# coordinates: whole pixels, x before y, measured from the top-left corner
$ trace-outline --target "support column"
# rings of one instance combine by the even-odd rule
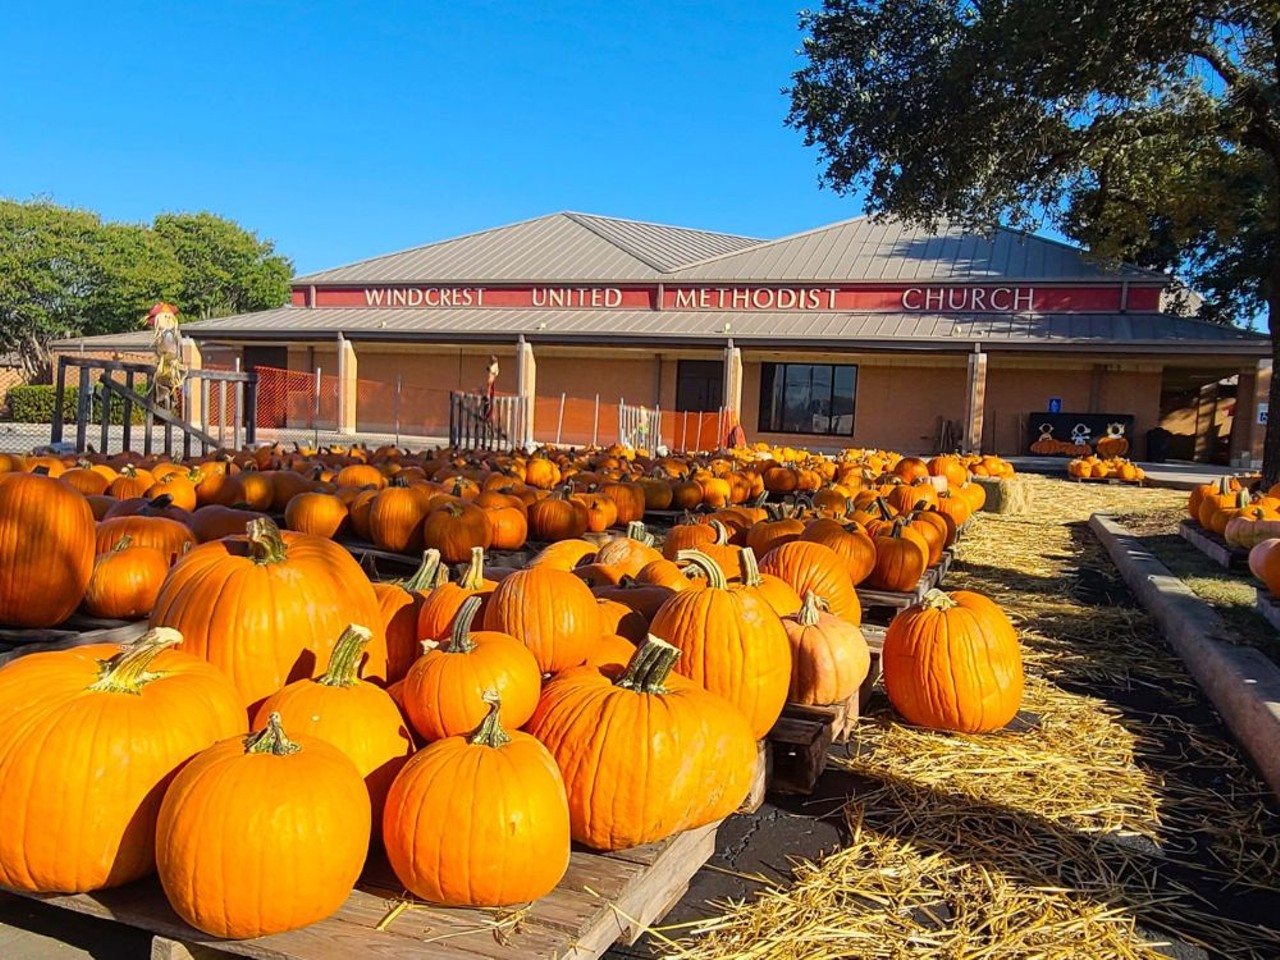
[[[522,437],[517,438],[519,446],[529,449],[534,446],[534,421],[536,390],[536,362],[531,344],[527,342],[522,334],[517,339],[516,356],[517,394],[523,398],[524,406],[521,428]]]
[[[186,420],[189,425],[204,429],[206,420],[206,411],[204,405],[203,381],[200,372],[203,368],[202,352],[194,339],[190,337],[183,337],[180,341],[180,358],[186,373],[186,391],[188,403],[185,412]]]
[[[968,374],[964,413],[962,442],[964,451],[968,453],[980,453],[983,424],[988,356],[976,344],[974,352],[968,355]]]
[[[724,352],[723,388],[722,405],[726,412],[726,420],[731,423],[740,421],[742,404],[743,370],[741,351],[731,339],[727,342]]]
[[[1266,424],[1269,414],[1269,404],[1270,382],[1272,374],[1272,358],[1266,358],[1257,360],[1254,382],[1253,408],[1249,432],[1249,444],[1248,451],[1253,464],[1260,468],[1263,458]]]
[[[337,421],[336,428],[339,433],[352,434],[356,433],[357,411],[358,364],[353,344],[339,333],[337,362],[338,372]]]

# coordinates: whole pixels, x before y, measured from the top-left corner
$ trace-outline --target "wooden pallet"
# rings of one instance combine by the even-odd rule
[[[880,661],[884,640],[884,628],[864,624],[862,630],[872,654],[869,674],[858,691],[840,703],[829,705],[786,704],[778,721],[768,735],[769,756],[767,770],[767,791],[788,795],[807,795],[812,793],[826,766],[827,754],[833,742],[845,742],[852,734],[859,718],[864,712],[880,675]]]
[[[301,929],[245,941],[228,941],[210,937],[186,925],[169,906],[154,877],[118,889],[78,895],[26,895],[58,907],[140,928],[153,934],[152,960],[214,960],[231,956],[270,960],[346,960],[354,956],[383,960],[595,960],[616,943],[631,944],[671,909],[685,892],[692,877],[714,853],[718,823],[687,831],[661,842],[609,855],[574,849],[567,874],[554,891],[523,910],[487,910],[434,907],[416,901],[397,913],[403,894],[385,864],[373,867],[334,916]]]
[[[70,649],[74,647],[100,643],[122,643],[141,637],[147,628],[147,621],[126,621],[95,618],[76,613],[58,627],[46,629],[0,629],[0,666],[14,659],[32,653]]]
[[[1067,475],[1067,479],[1073,482],[1080,483],[1095,483],[1134,486],[1146,486],[1145,478],[1141,479],[1126,480],[1116,477],[1079,477]]]
[[[1257,610],[1276,630],[1280,630],[1280,600],[1275,599],[1264,587],[1257,587],[1255,605]]]
[[[1180,536],[1214,562],[1225,569],[1247,566],[1248,551],[1229,546],[1221,536],[1205,528],[1195,521],[1188,518],[1179,523],[1178,531]]]
[[[907,592],[885,591],[858,586],[856,592],[865,618],[869,610],[875,610],[884,618],[891,619],[899,612],[923,600],[926,593],[938,583],[938,567],[930,567],[924,573],[913,591]]]
[[[954,553],[952,549],[947,549],[942,552],[939,562],[934,568],[935,574],[933,587],[937,588],[941,587],[954,562]]]

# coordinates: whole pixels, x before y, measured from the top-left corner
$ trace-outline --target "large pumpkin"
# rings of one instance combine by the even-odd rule
[[[488,711],[483,701],[483,693],[491,690],[502,700],[509,725],[519,728],[530,718],[537,704],[541,681],[539,665],[531,651],[510,635],[492,631],[472,632],[472,624],[481,606],[481,597],[473,596],[465,599],[454,621],[451,636],[446,645],[429,641],[423,645],[430,648],[410,667],[401,695],[403,705],[416,731],[427,741],[474,732]]]
[[[387,666],[386,642],[376,594],[360,567],[344,548],[317,536],[280,532],[269,519],[251,521],[245,536],[227,538],[197,546],[175,565],[160,593],[151,617],[152,626],[173,626],[184,634],[183,648],[214,663],[234,681],[250,709],[290,681],[316,676],[329,660],[336,639],[350,622],[369,625],[375,633],[366,651],[365,677],[385,679]]]
[[[472,596],[481,598],[481,619],[483,620],[484,607],[498,583],[485,577],[485,559],[484,550],[478,546],[472,549],[469,562],[458,581],[441,583],[424,598],[420,606],[416,626],[416,640],[442,641],[450,636],[457,616],[465,601]],[[507,715],[510,719],[510,704]]]
[[[674,592],[657,611],[652,620],[649,632],[682,651],[675,670],[733,704],[745,715],[755,738],[763,737],[780,715],[790,683],[791,667],[790,647],[780,618],[756,588],[749,586],[729,586],[720,567],[704,554],[690,550],[679,557],[701,568],[709,583],[705,589]]]
[[[134,515],[107,519],[98,525],[96,539],[96,553],[107,553],[124,537],[129,537],[136,546],[153,548],[161,552],[170,564],[174,562],[198,542],[186,524],[168,518]]]
[[[553,890],[567,871],[570,852],[570,820],[564,781],[554,759],[536,738],[520,731],[507,732],[499,720],[500,700],[490,694],[486,719],[468,736],[449,736],[425,747],[405,766],[390,789],[383,828],[384,844],[394,872],[409,891],[426,900],[450,906],[506,906],[533,901]]]
[[[237,690],[219,671],[195,657],[167,649],[182,640],[175,630],[154,630],[128,646],[94,645],[22,657],[0,670],[0,809],[0,885],[30,892],[78,893],[125,884],[153,871],[156,820],[165,784],[188,759],[215,742],[245,730],[246,720]]]
[[[832,550],[843,560],[851,581],[855,587],[869,576],[875,565],[876,553],[873,541],[861,528],[855,525],[845,527],[831,519],[819,519],[809,524],[799,539],[821,544]]]
[[[446,583],[448,570],[441,562],[438,551],[430,550],[424,552],[422,563],[408,580],[377,582],[373,584],[386,637],[388,663],[387,680],[392,683],[403,678],[414,661],[421,653],[418,631],[419,615],[425,601]]]
[[[819,543],[797,540],[776,547],[760,561],[761,572],[779,577],[789,583],[800,598],[811,590],[827,602],[829,611],[853,624],[861,624],[861,606],[845,561],[831,549]]]
[[[82,495],[62,482],[40,474],[0,473],[0,624],[32,628],[46,628],[66,620],[82,600],[92,572],[95,553],[95,531],[92,511]]]
[[[133,546],[130,537],[124,536],[109,552],[98,555],[83,601],[84,610],[92,616],[110,619],[138,619],[149,615],[170,568],[170,563],[166,556],[152,547]]]
[[[370,838],[371,816],[368,791],[355,765],[345,753],[325,740],[300,735],[291,740],[274,713],[263,731],[222,741],[199,754],[177,775],[164,796],[156,829],[156,864],[163,889],[174,911],[191,926],[216,937],[246,939],[306,926],[333,914],[349,895],[363,867]]]
[[[266,699],[259,708],[251,729],[264,731],[272,714],[278,714],[289,730],[327,741],[348,755],[365,781],[371,802],[374,827],[379,824],[382,808],[392,781],[414,748],[397,704],[385,690],[359,677],[359,665],[373,633],[363,626],[352,624],[343,632],[334,647],[326,672],[320,678],[294,681]]]
[[[723,818],[738,808],[749,789],[756,763],[755,737],[744,717],[727,702],[670,672],[681,651],[651,636],[635,653],[625,668],[585,666],[562,673],[548,683],[527,729],[547,747],[565,777],[573,838],[597,850],[619,850],[658,840],[674,833]]]
[[[1018,638],[1012,625],[998,605],[980,594],[961,590],[949,595],[939,590],[931,590],[922,602],[898,614],[887,629],[882,656],[882,669],[886,691],[893,706],[908,722],[927,727],[970,733],[993,731],[1010,723],[1020,708],[1023,686],[1023,672]]]
[[[585,583],[572,574],[545,565],[518,571],[505,579],[494,589],[485,612],[484,629],[512,635],[532,651],[542,672],[553,673],[583,663],[593,644],[602,634],[600,616],[595,597]]]

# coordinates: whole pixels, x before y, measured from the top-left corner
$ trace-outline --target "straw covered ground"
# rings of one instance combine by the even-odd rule
[[[1270,800],[1147,617],[1132,601],[1083,521],[1096,509],[1125,514],[1168,509],[1186,494],[1028,477],[1036,506],[1024,517],[984,515],[963,545],[948,587],[978,590],[996,599],[1016,621],[1025,645],[1028,685],[1018,728],[985,737],[951,736],[907,728],[881,703],[845,754],[834,758],[826,777],[844,785],[831,815],[843,819],[842,848],[818,861],[798,861],[788,877],[755,877],[756,896],[711,906],[714,916],[657,932],[650,947],[663,956],[700,959],[841,957],[1000,960],[1179,957],[1280,958],[1280,821]]]

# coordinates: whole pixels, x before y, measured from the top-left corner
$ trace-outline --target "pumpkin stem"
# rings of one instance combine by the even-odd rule
[[[483,586],[484,579],[483,574],[485,558],[483,547],[472,547],[469,561],[458,583],[464,590],[479,591]]]
[[[728,585],[723,570],[713,558],[697,549],[680,550],[677,554],[677,560],[686,562],[701,572],[707,579],[712,589],[727,589]]]
[[[654,536],[647,531],[644,522],[639,520],[634,520],[628,523],[626,535],[627,537],[640,543],[645,546],[653,546],[655,542]]]
[[[796,615],[797,622],[801,625],[807,627],[817,625],[821,612],[827,605],[826,601],[811,590],[805,592],[804,600],[801,608]]]
[[[127,534],[126,534],[117,541],[112,548],[111,552],[115,553],[127,550],[132,544],[132,536]]]
[[[762,582],[762,578],[754,551],[749,547],[744,547],[739,553],[743,585],[754,587],[759,586]]]
[[[941,610],[947,610],[957,606],[956,602],[952,599],[950,595],[940,589],[934,588],[927,592],[922,600],[920,605],[926,609]]]
[[[368,628],[355,624],[349,624],[334,646],[326,671],[316,682],[326,686],[347,688],[353,686],[360,681],[357,675],[365,646],[372,640],[372,633]]]
[[[282,726],[281,714],[273,711],[269,716],[267,725],[263,730],[245,736],[245,754],[270,754],[276,756],[285,756],[300,752],[302,747],[288,738]]]
[[[250,557],[256,563],[262,565],[282,562],[286,557],[286,547],[278,527],[273,521],[264,516],[250,520],[246,526]]]
[[[496,748],[501,747],[511,742],[511,738],[501,725],[499,715],[501,707],[500,697],[495,689],[489,689],[483,695],[483,699],[489,706],[489,711],[485,718],[469,739],[469,743],[473,745],[481,745]]]
[[[441,553],[435,549],[429,549],[423,552],[422,562],[412,576],[399,584],[406,591],[411,593],[434,589],[443,582],[447,582],[447,570],[441,563]],[[443,573],[443,581],[440,579]]]
[[[710,525],[715,530],[716,536],[714,543],[721,546],[729,544],[731,537],[728,528],[723,522],[718,519],[713,518],[708,521]]]
[[[467,598],[460,607],[453,624],[448,651],[458,653],[469,653],[476,648],[470,637],[472,624],[482,603],[482,598],[474,595]]]
[[[665,684],[681,652],[676,646],[650,634],[632,656],[624,670],[614,682],[615,686],[642,693],[659,694],[668,692]]]
[[[119,653],[107,660],[100,661],[101,671],[99,678],[88,689],[97,692],[139,694],[144,685],[161,676],[147,669],[159,653],[182,642],[183,638],[181,632],[169,627],[155,627],[136,640],[122,647]]]

